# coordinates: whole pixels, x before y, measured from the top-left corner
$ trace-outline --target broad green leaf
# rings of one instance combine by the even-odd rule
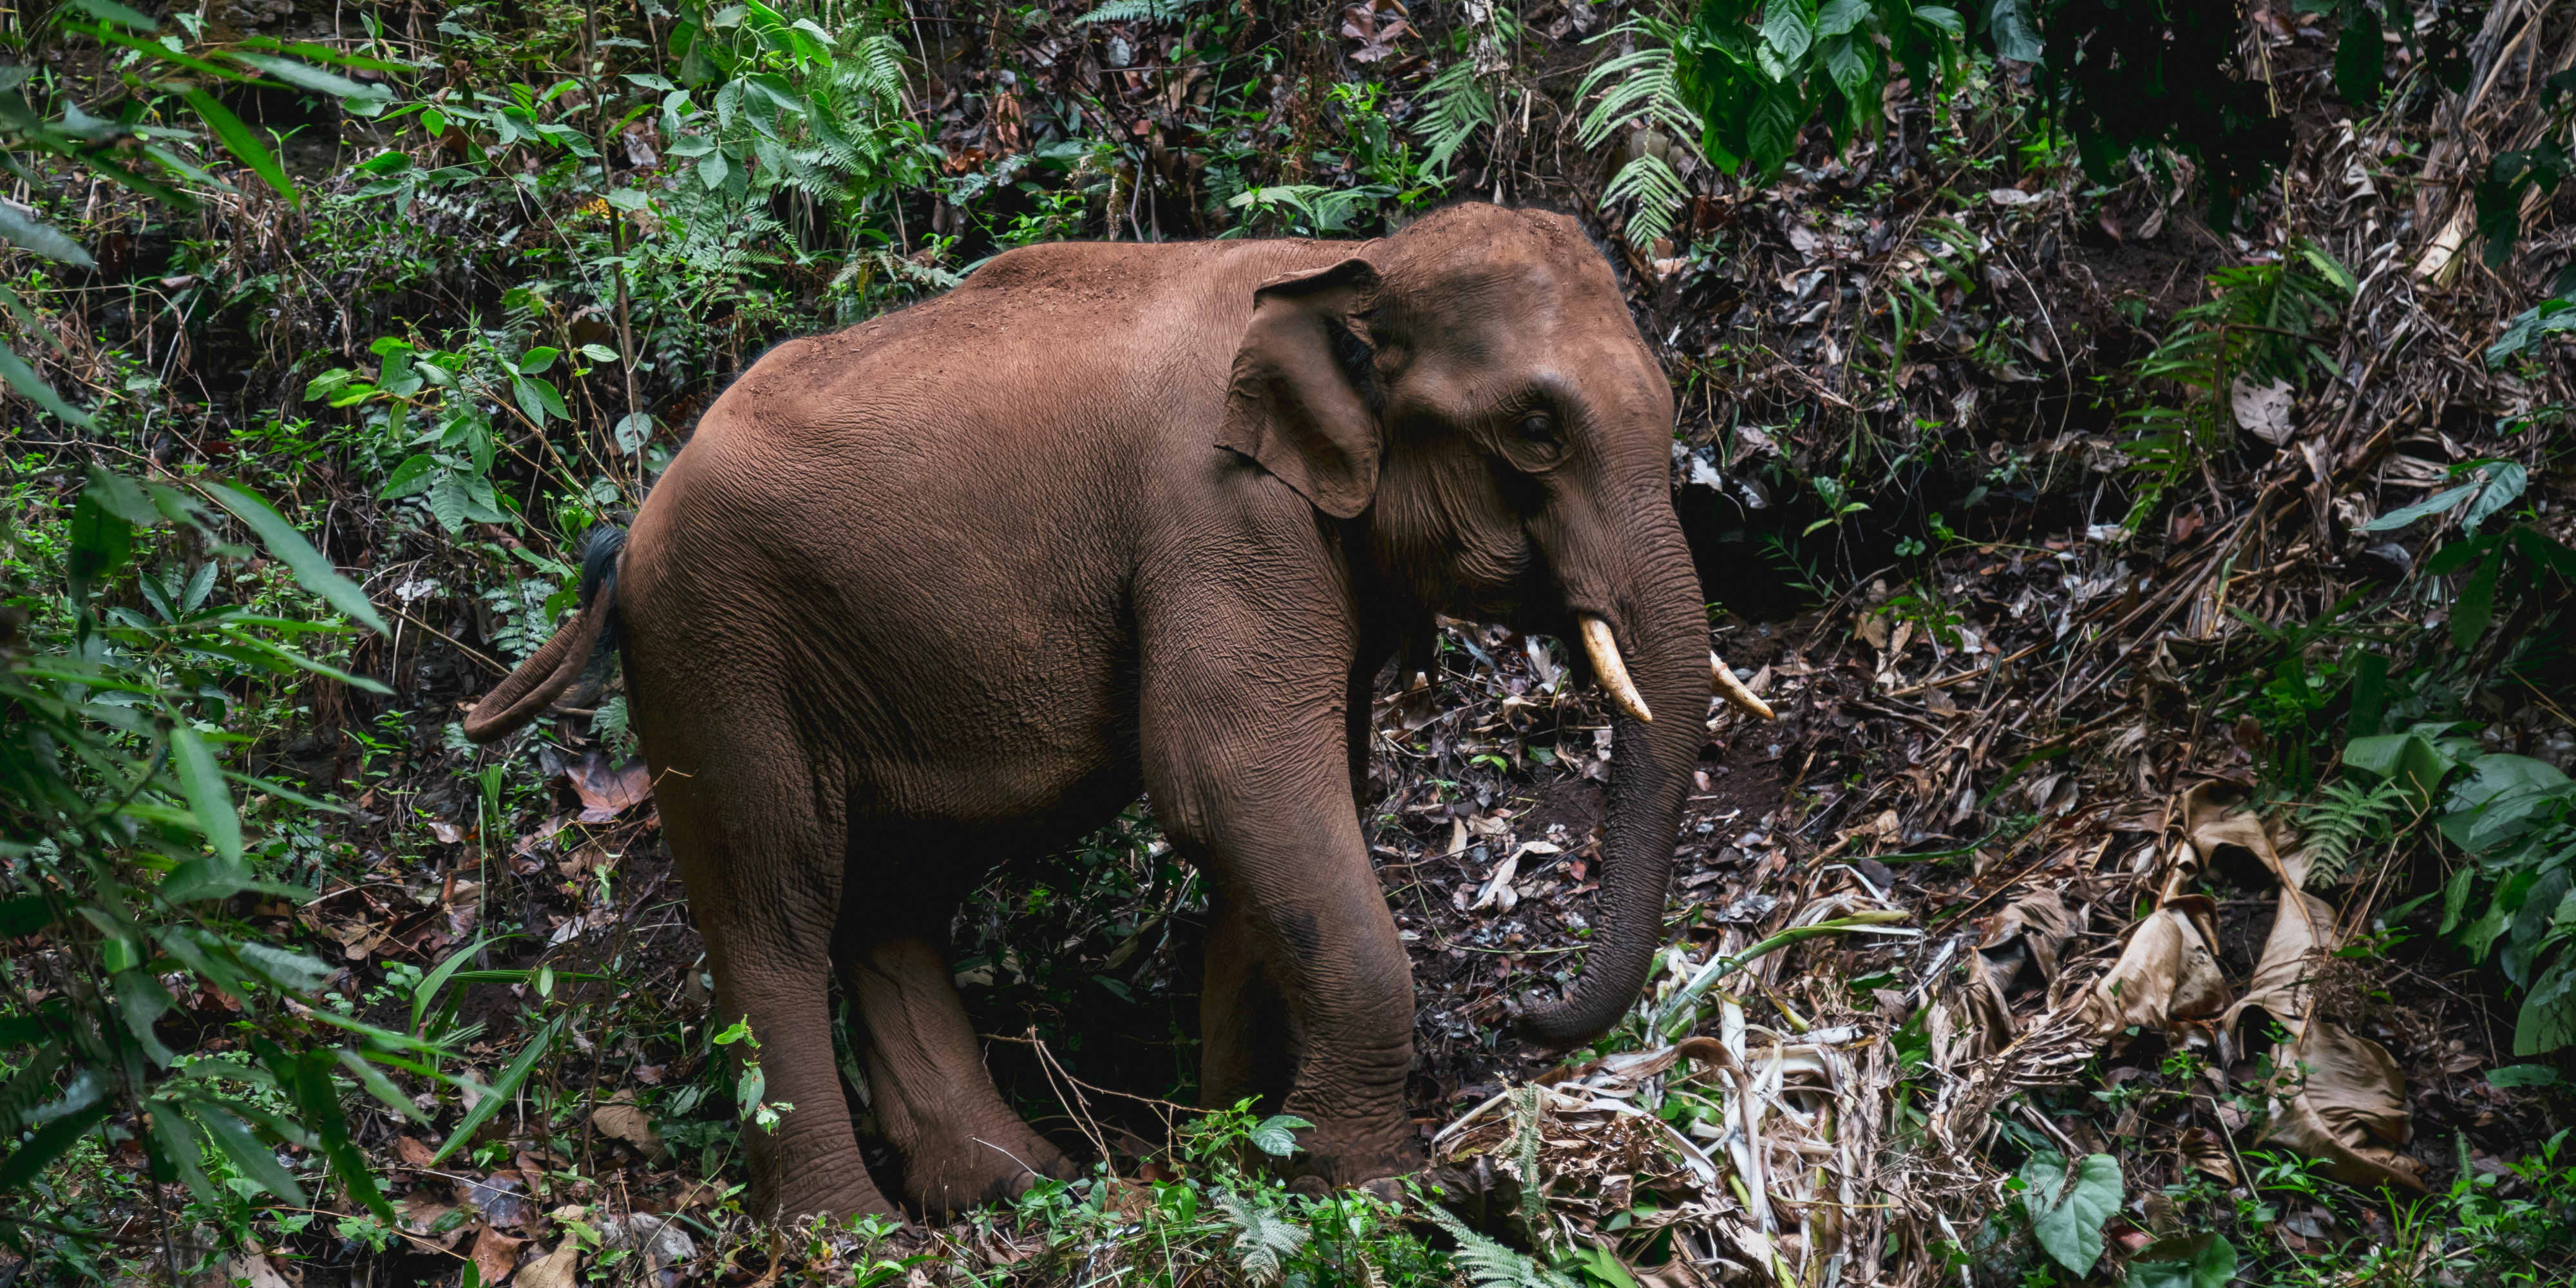
[[[514,401],[522,413],[533,425],[541,427],[546,424],[550,409],[535,388],[536,382],[529,377],[513,375],[511,381]]]
[[[71,541],[66,567],[70,596],[76,602],[85,602],[96,581],[113,573],[127,562],[133,546],[133,525],[103,504],[101,499],[86,488],[74,507],[69,533]]]
[[[516,370],[523,375],[535,375],[552,367],[561,355],[561,350],[553,347],[539,346],[529,350],[520,358]]]
[[[1853,32],[1869,19],[1871,11],[1868,0],[1825,0],[1818,10],[1814,33],[1817,38],[1829,38]]]
[[[292,204],[300,204],[300,195],[275,156],[257,134],[203,88],[191,87],[182,91],[183,97],[215,135],[224,148],[251,170],[268,186]]]
[[[338,1053],[340,1063],[355,1079],[382,1103],[404,1117],[426,1125],[431,1119],[374,1064],[354,1050],[343,1048]]]
[[[462,533],[467,521],[468,499],[463,481],[455,471],[440,471],[431,476],[425,499],[433,515],[451,535]]]
[[[2333,80],[2337,93],[2348,103],[2365,109],[2376,105],[2381,95],[2381,83],[2386,63],[2379,15],[2369,5],[2354,3],[2341,6],[2342,27],[2334,55]]]
[[[153,492],[162,489],[159,484],[145,484],[115,472],[92,468],[87,484],[88,494],[95,497],[102,506],[138,528],[156,527],[167,518],[166,512],[156,501]]]
[[[244,942],[235,945],[236,952],[245,965],[272,985],[289,992],[309,992],[320,987],[330,976],[333,968],[312,956],[264,943]]]
[[[2465,651],[2478,641],[2492,621],[2497,586],[2501,576],[2504,551],[2500,546],[2491,550],[2465,581],[2452,607],[2450,633],[2454,649]]]
[[[46,382],[7,344],[0,342],[0,380],[4,380],[21,395],[37,405],[40,410],[70,424],[88,429],[93,423],[92,417],[69,404]]]
[[[2436,933],[2447,935],[2460,925],[2470,896],[2473,891],[2476,868],[2474,864],[2464,864],[2445,882],[2443,918]]]
[[[2044,57],[2044,41],[2038,30],[2031,11],[2031,0],[1993,0],[1988,13],[1990,30],[1998,57],[2025,63],[2039,63]]]
[[[88,1133],[111,1111],[113,1105],[102,1103],[57,1119],[41,1128],[0,1163],[0,1194],[14,1194],[39,1175],[42,1170]]]
[[[363,1154],[354,1145],[329,1070],[337,1062],[329,1052],[306,1052],[289,1064],[284,1082],[299,1111],[299,1120],[318,1137],[319,1151],[330,1163],[332,1172],[347,1186],[351,1197],[381,1219],[392,1223],[398,1219],[376,1183]],[[329,1017],[328,1007],[313,1012],[317,1016]],[[497,1109],[497,1103],[488,1099],[482,1103]]]
[[[1817,16],[1812,7],[1803,0],[1767,0],[1763,19],[1759,29],[1763,45],[1776,61],[1768,70],[1784,79],[1796,70],[1800,61],[1811,46],[1817,30]]]
[[[2228,1240],[2214,1232],[2197,1235],[2160,1240],[2141,1250],[2129,1266],[2127,1288],[2225,1288],[2237,1273],[2237,1252]]]
[[[2104,1252],[2103,1226],[2123,1201],[2124,1190],[2119,1163],[2107,1154],[2086,1155],[2071,1180],[2052,1179],[2042,1161],[2055,1155],[2039,1155],[2024,1170],[2024,1178],[2033,1187],[2022,1196],[2036,1241],[2061,1265],[2078,1275],[2088,1274]],[[2054,1195],[2043,1208],[2043,1193]]]
[[[343,99],[367,99],[387,97],[389,92],[380,87],[369,86],[296,60],[236,50],[226,50],[224,56],[297,87]]]
[[[2513,1053],[2518,1056],[2538,1055],[2576,1043],[2576,964],[2561,960],[2534,980],[2517,1017]]]
[[[718,189],[725,183],[729,173],[729,163],[721,149],[709,152],[698,161],[697,173],[704,187],[710,191]]]
[[[639,412],[629,414],[618,421],[613,431],[614,440],[621,453],[632,454],[651,438],[654,428],[652,418],[647,414]]]
[[[429,490],[433,484],[439,467],[435,458],[425,452],[407,458],[395,467],[379,495],[380,499],[392,500],[412,496]]]
[[[2476,498],[2469,504],[2462,517],[2462,530],[2474,533],[2484,521],[2506,508],[2523,495],[2527,486],[2527,470],[2519,462],[2499,461],[2480,466],[2479,471],[2483,485]]]
[[[2420,801],[2428,801],[2438,784],[2457,766],[2454,760],[2423,735],[2411,733],[2375,735],[2349,740],[2342,752],[2343,763],[2412,788]]]
[[[2500,1067],[2489,1071],[2484,1075],[2487,1082],[2498,1088],[2517,1089],[2558,1085],[2561,1080],[2556,1070],[2548,1065],[2525,1064]]]
[[[173,725],[170,733],[171,762],[199,828],[218,856],[230,865],[239,866],[243,853],[242,835],[232,796],[209,746],[198,731],[183,720]]]
[[[96,262],[81,246],[52,226],[20,212],[14,205],[0,202],[0,237],[42,256],[83,268],[96,268]]]
[[[1249,1137],[1251,1143],[1266,1153],[1276,1157],[1289,1157],[1297,1148],[1295,1132],[1313,1128],[1313,1122],[1291,1115],[1281,1114],[1268,1117],[1252,1128]]]
[[[480,938],[454,952],[433,969],[414,987],[411,1030],[416,1035],[421,1034],[425,1028],[431,1005],[449,981],[473,955],[495,941],[489,936]]]
[[[337,571],[293,526],[263,501],[246,491],[212,481],[202,485],[210,496],[252,529],[273,556],[285,563],[304,587],[315,593],[355,621],[381,634],[388,632],[386,624],[360,588]]]
[[[118,971],[111,980],[120,1016],[128,1032],[153,1062],[165,1068],[176,1060],[176,1054],[159,1039],[153,1028],[154,1024],[175,1005],[175,999],[158,979],[141,969]]]
[[[1767,176],[1777,171],[1794,152],[1797,136],[1806,119],[1808,107],[1795,83],[1782,82],[1765,86],[1754,101],[1747,119],[1748,162],[1759,174]]]
[[[2447,489],[2415,503],[2387,513],[2362,525],[2362,531],[2377,533],[2401,529],[2425,517],[2446,512],[2480,490],[2480,483],[2471,483]]]
[[[169,1110],[165,1104],[154,1104],[156,1111],[150,1114],[150,1131],[146,1139],[146,1148],[152,1158],[157,1179],[181,1181],[205,1205],[219,1209],[227,1205],[230,1196],[215,1186],[200,1167],[201,1147],[197,1136],[183,1116]]]
[[[261,1143],[243,1118],[212,1101],[186,1101],[186,1109],[245,1177],[270,1193],[299,1206],[307,1204],[307,1195],[295,1176],[279,1163],[272,1149]]]
[[[316,43],[303,41],[282,43],[269,36],[253,35],[240,42],[246,48],[272,51],[310,60],[392,73],[414,70],[417,65],[356,54]]]
[[[137,31],[150,32],[156,29],[158,21],[114,0],[72,0],[75,5],[96,17]]]

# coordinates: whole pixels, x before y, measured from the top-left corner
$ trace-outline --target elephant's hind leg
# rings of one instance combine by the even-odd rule
[[[937,935],[897,932],[874,938],[854,953],[844,978],[868,1029],[868,1068],[873,1105],[889,1139],[904,1158],[906,1197],[926,1213],[943,1214],[1016,1195],[1038,1176],[1070,1177],[1071,1163],[1003,1101],[984,1064],[978,1042],[956,990]]]
[[[709,703],[692,712],[665,711],[661,728],[648,730],[648,750],[657,751],[656,796],[716,982],[715,1005],[707,1020],[714,1033],[745,1020],[758,1046],[729,1048],[760,1060],[769,1103],[791,1106],[771,1131],[746,1122],[741,1137],[751,1184],[747,1207],[758,1218],[896,1213],[872,1179],[857,1145],[835,1056],[829,1004],[831,938],[841,872],[839,800],[830,778],[816,774],[782,718],[765,718],[761,703]],[[708,716],[704,723],[684,725],[690,739],[652,738],[691,714]]]

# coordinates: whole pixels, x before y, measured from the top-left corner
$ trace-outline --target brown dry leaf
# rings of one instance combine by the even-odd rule
[[[565,773],[584,807],[577,819],[582,823],[611,822],[626,810],[649,799],[651,790],[649,770],[640,762],[615,767],[604,751],[594,750],[566,766]]]
[[[2418,1162],[2372,1142],[2374,1138],[2403,1145],[2412,1131],[2404,1100],[2404,1076],[2391,1055],[2378,1044],[2326,1020],[2310,1018],[2295,1044],[2275,1049],[2275,1064],[2304,1071],[2303,1088],[2286,1106],[2276,1103],[2263,1140],[2283,1144],[2320,1161],[2328,1177],[2357,1186],[2395,1185],[2418,1193],[2424,1190]]]
[[[2275,381],[2258,386],[2240,375],[2231,384],[2231,403],[2237,423],[2247,431],[2277,447],[2287,442],[2296,431],[2293,414],[2294,390],[2286,381]]]
[[[497,1283],[508,1275],[517,1264],[519,1255],[527,1240],[503,1234],[488,1224],[479,1227],[469,1253],[484,1283]]]
[[[1981,1059],[2003,1048],[2018,1030],[2003,984],[1997,977],[1997,971],[1983,951],[1973,951],[1964,955],[1968,979],[1960,995],[1971,1021],[1969,1038],[1958,1053],[1972,1059]]]
[[[580,1252],[578,1241],[567,1237],[551,1252],[528,1262],[521,1270],[515,1288],[578,1288]]]
[[[660,1162],[668,1157],[668,1151],[643,1110],[632,1103],[632,1093],[621,1091],[592,1111],[591,1120],[602,1134],[633,1146],[653,1162]]]
[[[2229,1003],[2229,991],[2212,946],[2215,941],[2215,904],[2205,895],[2180,895],[2171,899],[2135,927],[2119,960],[2094,986],[2084,1003],[2084,1015],[2097,1035],[2105,1038],[2131,1025],[2160,1030],[2178,1021],[2205,1018],[2222,1012]]]
[[[394,1143],[395,1153],[403,1164],[415,1167],[428,1167],[436,1157],[434,1149],[418,1139],[406,1135],[397,1137]]]
[[[2239,1180],[2225,1142],[2215,1133],[2205,1128],[2195,1127],[2184,1132],[2178,1144],[2183,1158],[2192,1168],[2205,1174],[2225,1185],[2234,1186]]]
[[[2185,837],[2204,865],[2220,846],[2233,845],[2249,850],[2287,887],[2304,888],[2304,856],[2285,870],[2285,861],[2260,817],[2229,799],[2237,789],[2225,782],[2205,781],[2187,791],[2183,800]]]
[[[2054,982],[2059,970],[2058,950],[2076,931],[2076,919],[2055,888],[2033,892],[2005,907],[1989,921],[1977,946],[1983,952],[2007,950],[2016,936],[2045,981]]]
[[[2245,995],[2229,1007],[2220,1024],[2232,1036],[2245,1010],[2260,1007],[2295,1033],[2308,1012],[2308,985],[2315,961],[2340,944],[2335,932],[2333,908],[2322,900],[2285,886],[2280,892],[2275,920]]]

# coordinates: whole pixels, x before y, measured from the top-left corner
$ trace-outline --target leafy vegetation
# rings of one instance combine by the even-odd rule
[[[866,1220],[772,1239],[732,1206],[739,1141],[778,1123],[753,1032],[701,1026],[705,979],[643,815],[609,787],[633,744],[613,676],[508,757],[464,745],[456,708],[540,643],[572,600],[580,534],[639,505],[707,402],[768,345],[924,299],[1010,247],[1069,237],[1378,236],[1453,195],[1547,200],[1590,211],[1681,396],[1676,495],[1729,599],[1857,614],[1885,655],[1931,647],[1941,672],[1873,689],[1860,721],[1947,722],[1972,688],[2047,715],[2084,694],[2067,669],[2201,567],[2217,589],[2120,661],[2147,709],[2180,693],[2196,750],[2262,787],[2308,840],[2312,879],[2376,919],[2321,975],[2414,941],[2509,1032],[2515,1063],[2485,1077],[2530,1122],[2576,1037],[2576,785],[2514,717],[2567,693],[2566,360],[2576,297],[2556,236],[2574,72],[2531,76],[2529,109],[2475,161],[2466,231],[2501,284],[2434,302],[2439,268],[2278,217],[2318,174],[2380,228],[2441,182],[2372,121],[2429,129],[2466,81],[2478,6],[2338,0],[2256,20],[2231,6],[2055,0],[1276,6],[1161,0],[986,7],[858,0],[322,6],[242,0],[154,15],[108,0],[69,0],[0,17],[0,419],[0,937],[0,1238],[35,1278],[193,1280],[252,1250],[314,1276],[482,1283],[545,1261],[494,1217],[506,1185],[606,1279],[657,1263],[616,1165],[650,1159],[689,1180],[649,1215],[737,1283],[787,1268],[858,1281],[1413,1283],[1625,1288],[1678,1252],[1648,1193],[1622,1225],[1574,1238],[1535,1183],[1475,1221],[1422,1198],[1295,1192],[1273,1173],[1304,1124],[1240,1106],[1174,1121],[1195,1065],[1187,960],[1207,893],[1138,810],[1051,865],[994,876],[958,929],[959,979],[1036,1114],[1063,1109],[1056,1073],[1158,1093],[1096,1151],[1117,1160],[931,1235]],[[2469,1152],[2421,1199],[2367,1193],[2274,1146],[2170,1184],[1996,1111],[1978,1224],[1911,1244],[1914,1269],[1986,1282],[2564,1283],[2576,1179],[2563,1132],[2502,1164]],[[2066,807],[2042,788],[2126,717],[2067,730],[2015,722],[1994,768],[1891,767],[1956,834],[1855,829],[1825,801],[1836,757],[1784,738],[1792,823],[1764,842],[1914,872],[1991,865]],[[1570,696],[1543,644],[1452,634],[1444,647],[1519,683],[1486,730],[1425,734],[1383,822],[1489,820],[1493,782],[1599,774]],[[1666,955],[1667,986],[1586,1057],[1627,1055],[1743,1023],[1751,965],[1947,943],[1953,926],[1864,911]],[[2467,367],[2530,392],[2509,417],[2363,401],[2435,345],[2378,319],[2479,313]],[[2133,1079],[2033,1098],[2068,1116],[2201,1098],[2261,1125],[2288,1067],[2229,1082],[2181,1048]],[[1961,605],[2006,563],[2066,567],[2038,661],[2018,672]],[[1847,988],[1909,1078],[1940,1042],[1893,973]],[[1658,1125],[1704,1145],[1731,1131],[1718,1089],[1677,1075],[1634,1098]],[[1577,959],[1431,933],[1422,946],[1521,989]],[[2273,566],[2355,568],[2335,594],[2256,600]],[[1898,1083],[1891,1150],[1932,1147],[1929,1082]],[[1502,1080],[1500,1004],[1447,1036]],[[2276,516],[2315,513],[2311,546],[2263,541]],[[1756,813],[1684,837],[1707,848],[1745,840]],[[2285,104],[2373,138],[2340,151]],[[1721,909],[1682,907],[1677,935],[1706,935]],[[1512,1163],[1540,1172],[1535,1110]]]

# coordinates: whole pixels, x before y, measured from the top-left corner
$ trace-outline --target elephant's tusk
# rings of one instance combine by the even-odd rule
[[[1726,701],[1744,711],[1765,720],[1777,719],[1772,708],[1740,682],[1718,654],[1711,652],[1711,659],[1714,683],[1717,691]]]
[[[1609,623],[1595,616],[1585,615],[1579,619],[1580,634],[1592,667],[1604,688],[1620,711],[1641,722],[1651,722],[1652,715],[1628,674]]]

